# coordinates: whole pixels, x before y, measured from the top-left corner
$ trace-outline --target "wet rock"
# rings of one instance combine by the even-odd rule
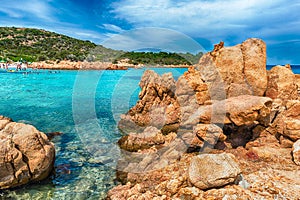
[[[195,156],[191,162],[189,169],[189,179],[193,185],[201,189],[207,189],[211,188],[220,187],[230,183],[233,183],[237,178],[241,171],[233,154],[222,153],[220,154],[202,154]]]
[[[292,152],[293,156],[293,158],[294,162],[298,165],[300,165],[300,140],[296,140],[298,141],[294,143],[293,146]]]
[[[46,134],[50,141],[51,140],[55,137],[58,136],[59,136],[63,134],[62,132],[49,132],[51,133],[46,133]]]
[[[12,122],[9,118],[5,118],[1,116],[0,121],[0,189],[10,188],[23,185],[32,182],[44,179],[49,175],[53,168],[55,156],[55,152],[54,145],[50,142],[45,134],[39,131],[33,126],[20,123]]]

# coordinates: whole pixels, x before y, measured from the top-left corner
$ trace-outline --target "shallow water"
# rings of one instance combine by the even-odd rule
[[[56,149],[55,174],[43,182],[12,190],[0,192],[0,199],[102,199],[110,188],[117,184],[115,180],[115,167],[119,154],[119,149],[115,142],[122,136],[116,127],[120,114],[125,112],[136,103],[140,89],[138,85],[141,77],[145,69],[130,69],[126,71],[56,71],[59,73],[50,73],[46,70],[39,73],[23,75],[24,74],[0,73],[0,114],[7,116],[18,122],[30,123],[43,132],[51,132],[58,131],[64,134],[53,139]],[[166,69],[158,68],[154,70],[160,74],[171,71],[176,79],[187,69]],[[300,66],[292,66],[294,73],[300,74]]]
[[[56,151],[55,173],[48,180],[17,189],[0,192],[0,199],[102,199],[108,190],[116,184],[114,167],[119,155],[119,149],[115,143],[121,136],[116,127],[120,114],[125,112],[136,103],[140,89],[138,84],[145,69],[131,69],[126,71],[56,71],[60,73],[50,73],[46,70],[39,73],[25,75],[9,73],[0,73],[0,114],[7,116],[18,122],[30,123],[43,132],[53,132],[58,131],[64,134],[53,139]],[[171,71],[176,78],[187,69],[161,69],[153,69],[160,74]]]

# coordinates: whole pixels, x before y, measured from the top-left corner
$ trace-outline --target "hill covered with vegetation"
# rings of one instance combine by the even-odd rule
[[[76,39],[63,35],[43,30],[28,28],[2,27],[0,29],[0,58],[3,60],[9,59],[15,61],[22,59],[32,62],[33,61],[56,60],[64,60],[64,59],[73,61],[84,60],[89,53],[91,49],[95,48],[97,45],[89,41],[84,41]]]
[[[123,54],[112,62],[117,63],[123,60],[128,59],[128,63],[136,65],[140,64],[153,65],[157,64],[164,65],[189,65],[197,63],[202,55],[202,53],[197,53],[199,54],[195,55],[188,53],[176,53],[160,52],[156,53],[152,52],[128,52]]]
[[[157,53],[149,52],[127,52],[110,49],[93,43],[89,41],[85,41],[69,37],[69,36],[43,30],[30,28],[0,27],[0,60],[5,61],[9,60],[14,61],[25,60],[29,62],[40,61],[49,61],[47,60],[56,61],[66,60],[75,61],[99,61],[112,62],[116,63],[123,59],[128,59],[129,64],[161,64],[166,65],[189,64],[197,63],[202,53],[195,55],[188,53],[171,53],[161,52]]]

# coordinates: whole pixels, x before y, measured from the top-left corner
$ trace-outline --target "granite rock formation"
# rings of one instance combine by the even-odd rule
[[[220,153],[222,154],[201,154],[197,156],[193,157],[189,167],[189,179],[192,184],[198,188],[203,190],[206,189],[220,187],[228,184],[233,182],[238,179],[238,175],[242,173],[235,158],[233,154]]]
[[[28,183],[42,180],[48,177],[48,176],[52,171],[54,165],[55,153],[54,145],[50,142],[45,134],[39,131],[34,126],[14,122],[10,119],[2,116],[0,116],[0,189],[5,189],[23,185]]]
[[[123,157],[119,160],[117,176],[123,184],[116,187],[108,192],[107,199],[220,199],[224,198],[229,199],[299,199],[299,166],[300,113],[299,76],[293,74],[289,65],[273,67],[270,71],[266,71],[266,45],[261,39],[249,39],[244,42],[233,47],[225,47],[223,42],[215,46],[214,50],[204,55],[197,65],[190,67],[176,82],[170,73],[160,76],[152,71],[146,71],[140,83],[141,88],[140,99],[135,106],[124,115],[119,123],[119,129],[125,134],[119,141]]]

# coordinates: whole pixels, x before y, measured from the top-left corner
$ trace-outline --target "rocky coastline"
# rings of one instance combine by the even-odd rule
[[[299,75],[293,74],[290,66],[275,66],[270,70],[266,71],[266,45],[262,40],[253,38],[232,47],[225,47],[223,42],[215,46],[214,50],[204,55],[196,66],[190,67],[176,82],[170,72],[161,76],[150,70],[145,72],[140,82],[141,91],[139,95],[139,100],[126,114],[122,115],[119,124],[119,128],[124,134],[118,143],[122,154],[117,166],[117,178],[123,183],[108,191],[107,199],[225,199],[299,199],[300,171],[300,110]]]
[[[59,62],[51,61],[34,62],[29,65],[28,64],[28,68],[37,69],[59,70],[126,70],[129,68],[159,68],[187,68],[190,66],[186,65],[159,65],[149,66],[141,64],[137,65],[130,64],[125,62],[121,62],[116,64],[114,64],[110,62],[89,62],[85,61],[81,62],[82,61],[75,62],[64,60]]]

